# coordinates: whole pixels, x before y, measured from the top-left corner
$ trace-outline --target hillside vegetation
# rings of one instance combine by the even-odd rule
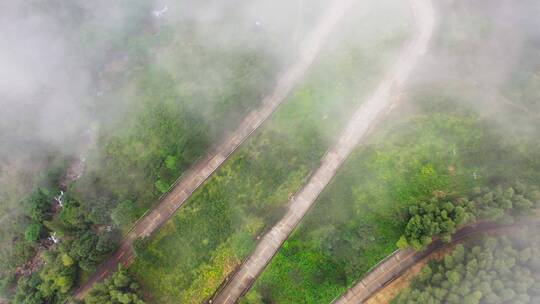
[[[28,194],[25,204],[28,210],[18,211],[8,223],[14,226],[2,231],[0,242],[7,247],[0,255],[3,294],[10,298],[17,291],[14,287],[21,275],[15,275],[16,269],[29,261],[36,265],[30,271],[32,288],[27,289],[27,280],[21,280],[16,302],[30,301],[59,303],[115,249],[122,233],[160,197],[178,177],[214,144],[234,128],[243,117],[260,102],[274,84],[276,75],[294,54],[294,43],[284,43],[288,47],[268,48],[267,43],[287,40],[276,29],[261,31],[245,23],[246,16],[225,8],[214,24],[199,27],[188,15],[159,20],[152,16],[153,5],[144,1],[124,1],[108,4],[96,1],[91,3],[74,2],[65,7],[54,9],[60,3],[33,4],[39,12],[71,25],[69,38],[81,51],[85,66],[93,78],[87,96],[80,96],[83,109],[94,121],[73,136],[96,131],[96,140],[86,159],[86,172],[67,191],[61,208],[52,211],[52,200],[58,193],[59,181],[65,172],[70,157],[50,160],[52,178],[30,184],[36,188],[17,191]],[[218,48],[211,36],[229,35],[232,27],[236,34]],[[193,13],[207,9],[206,4],[191,4]],[[98,21],[94,15],[102,5],[108,8]],[[57,245],[46,239],[53,234],[61,241]],[[212,5],[229,6],[234,4],[215,1]],[[114,23],[107,19],[116,12]],[[186,6],[188,1],[182,1],[178,7]],[[54,170],[55,162],[63,167]]]
[[[412,205],[408,208],[407,216],[408,220],[404,233],[398,242],[398,247],[403,248],[412,247],[418,250],[425,249],[432,241],[433,237],[439,237],[446,242],[450,242],[452,236],[458,228],[464,225],[478,221],[497,221],[502,220],[513,221],[513,216],[522,216],[530,214],[533,209],[540,208],[540,192],[536,187],[526,186],[522,184],[517,184],[513,187],[503,188],[498,185],[495,189],[483,188],[474,188],[470,197],[449,198],[443,194],[433,198],[427,202],[419,202]]]
[[[527,230],[519,231],[513,236],[495,238],[487,237],[462,245],[458,245],[452,253],[439,262],[433,262],[425,266],[409,287],[402,291],[391,303],[395,304],[418,303],[443,303],[454,304],[463,303],[468,304],[491,303],[514,303],[518,304],[535,303],[540,302],[540,240],[535,230],[539,226],[533,227]]]
[[[537,92],[530,80],[538,70],[538,56],[528,56],[538,51],[536,32],[515,15],[512,26],[494,21],[501,12],[496,3],[459,3],[443,1],[437,4],[442,13],[438,33],[434,39],[432,48],[417,71],[417,77],[401,98],[403,104],[385,119],[367,142],[357,149],[341,169],[292,236],[288,239],[244,299],[244,303],[328,303],[341,295],[380,261],[396,250],[401,236],[405,235],[399,245],[414,245],[419,248],[430,242],[433,235],[440,234],[445,237],[459,225],[479,219],[499,219],[507,212],[519,214],[538,204],[536,191],[540,184],[540,143],[537,136],[540,125],[533,116],[535,107],[530,101]],[[512,39],[514,25],[519,25],[525,41],[519,40],[523,53],[516,54],[519,63],[511,70],[520,75],[519,80],[501,72],[493,63],[499,54],[506,54],[516,45],[500,44],[501,38]],[[470,206],[463,209],[452,203],[450,214],[444,210],[445,202],[456,202],[465,197]],[[501,96],[514,96],[513,103],[523,105],[528,101],[529,110],[518,109],[502,101]],[[525,186],[512,194],[508,191],[504,200],[504,190],[520,183]],[[516,8],[520,13],[531,8],[532,2],[525,2]],[[503,84],[486,75],[487,71],[499,76]],[[453,216],[458,223],[447,220]]]
[[[378,34],[347,31],[330,40],[328,47],[320,57],[305,81],[292,93],[267,124],[238,151],[227,162],[154,237],[137,245],[137,258],[132,268],[142,283],[159,303],[172,303],[176,302],[197,303],[205,300],[212,294],[230,272],[249,254],[256,244],[256,238],[281,217],[288,199],[305,181],[311,171],[319,165],[319,161],[352,112],[372,89],[384,70],[388,59],[392,58],[404,39],[405,33],[386,27],[377,28]],[[337,47],[331,44],[348,40],[353,35],[366,35],[371,39],[357,45],[346,43]],[[373,20],[352,20],[352,14],[345,20],[346,24],[373,24]],[[398,8],[387,3],[389,13]],[[402,21],[396,20],[396,27]]]

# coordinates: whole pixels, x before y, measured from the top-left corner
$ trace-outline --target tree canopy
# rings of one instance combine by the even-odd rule
[[[540,295],[540,239],[535,231],[531,230],[530,232],[521,231],[519,236],[510,238],[506,237],[496,238],[486,237],[481,240],[470,243],[465,246],[459,244],[452,253],[440,261],[434,261],[424,267],[413,281],[410,287],[403,290],[391,303],[396,304],[421,303],[477,304],[482,303],[540,303]]]
[[[114,273],[112,277],[95,286],[85,300],[85,304],[143,304],[145,303],[140,292],[140,285],[134,281],[124,267],[119,267],[118,271]]]
[[[412,247],[418,250],[426,248],[431,242],[434,236],[438,236],[443,240],[449,242],[453,233],[461,226],[479,220],[512,220],[512,215],[524,215],[533,208],[540,208],[540,192],[534,187],[529,187],[518,183],[513,187],[503,188],[498,185],[495,189],[485,188],[475,188],[468,197],[454,197],[450,195],[438,194],[427,202],[419,202],[409,207],[407,211],[408,220],[404,233],[398,242],[400,248]]]

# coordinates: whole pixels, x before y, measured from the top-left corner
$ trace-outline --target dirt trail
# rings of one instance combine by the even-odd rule
[[[252,133],[266,121],[285,99],[290,92],[302,79],[315,60],[323,44],[329,36],[342,15],[346,12],[354,0],[335,0],[330,6],[313,29],[300,44],[298,59],[280,75],[272,93],[263,99],[261,106],[247,115],[236,130],[222,143],[214,150],[198,161],[189,171],[185,173],[162,199],[156,207],[145,214],[135,225],[126,236],[119,248],[109,259],[104,262],[85,284],[75,292],[74,297],[79,300],[84,298],[94,284],[107,278],[115,271],[118,264],[129,265],[134,258],[132,245],[135,240],[142,237],[148,237],[160,227],[187,201],[194,191],[207,180]]]
[[[321,165],[299,192],[290,200],[288,212],[261,240],[253,253],[214,298],[211,303],[236,303],[241,296],[246,293],[254,282],[302,219],[320,194],[334,176],[336,172],[357,145],[373,126],[379,117],[389,111],[392,103],[392,95],[398,92],[403,86],[419,60],[425,53],[430,42],[434,27],[434,13],[430,0],[409,0],[415,19],[415,34],[402,51],[398,60],[392,67],[388,75],[380,83],[373,96],[361,105],[355,113],[334,147],[330,149],[321,161]]]
[[[437,251],[434,252],[417,263],[410,268],[406,270],[398,277],[383,287],[369,298],[368,300],[363,303],[368,304],[387,304],[398,295],[401,290],[407,287],[409,287],[411,282],[429,262],[434,260],[439,261],[452,252],[455,248],[455,244],[450,244]]]
[[[467,238],[480,233],[491,233],[495,234],[504,233],[510,233],[519,229],[526,225],[537,225],[540,223],[534,217],[523,222],[509,225],[502,225],[498,223],[490,222],[482,222],[463,227],[456,232],[452,237],[452,242],[449,244],[443,243],[439,238],[430,244],[426,250],[420,252],[410,249],[398,250],[375,266],[356,284],[338,299],[332,302],[334,304],[356,304],[365,303],[383,288],[401,276],[412,267],[433,253],[453,245],[460,243]]]

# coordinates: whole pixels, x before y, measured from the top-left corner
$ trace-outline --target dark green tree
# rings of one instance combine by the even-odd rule
[[[403,291],[391,302],[395,304],[410,303],[468,303],[472,304],[485,303],[536,303],[539,294],[540,278],[531,271],[530,263],[534,252],[540,252],[540,237],[536,231],[537,227],[533,227],[529,230],[525,229],[518,234],[529,242],[503,237],[496,239],[487,237],[477,241],[472,241],[466,246],[458,245],[451,254],[440,261],[435,261],[424,267],[408,288]]]
[[[43,234],[44,230],[44,228],[42,224],[38,222],[34,221],[29,225],[27,227],[25,233],[25,239],[30,242],[34,242],[40,239]]]
[[[140,293],[140,287],[138,283],[134,281],[127,271],[127,270],[120,266],[113,276],[101,283],[97,284],[86,298],[85,301],[86,304],[100,304],[104,303],[121,304],[145,304]]]

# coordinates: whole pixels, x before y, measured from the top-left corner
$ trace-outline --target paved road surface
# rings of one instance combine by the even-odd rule
[[[402,87],[418,61],[426,51],[431,38],[434,26],[434,18],[432,6],[430,0],[409,0],[415,19],[416,29],[414,37],[408,43],[401,53],[400,57],[394,65],[386,78],[382,80],[373,96],[359,107],[335,146],[331,148],[322,160],[319,168],[311,177],[307,184],[291,199],[287,213],[261,240],[253,253],[238,270],[222,289],[218,291],[212,302],[220,304],[225,303],[236,303],[240,297],[248,291],[254,281],[261,273],[284,242],[296,227],[322,191],[326,187],[337,171],[359,142],[368,132],[379,117],[390,109],[392,94]]]
[[[418,252],[412,249],[398,250],[375,266],[364,278],[351,288],[341,297],[332,303],[335,304],[359,304],[364,302],[376,294],[379,290],[399,277],[406,271],[420,261],[434,252],[443,248],[448,245],[437,238],[425,251]],[[457,231],[452,238],[452,244],[459,243],[464,239],[475,234],[490,232],[507,232],[513,229],[518,229],[526,223],[520,223],[512,225],[503,225],[491,222],[482,222],[480,223],[467,226]],[[538,225],[538,221],[534,219],[525,222],[531,224]]]
[[[218,147],[194,165],[178,182],[167,195],[165,195],[159,204],[136,223],[134,227],[127,235],[116,252],[103,264],[98,269],[87,282],[73,294],[76,299],[82,299],[96,282],[102,281],[114,272],[118,264],[130,264],[134,258],[132,244],[137,238],[149,236],[168,220],[178,208],[182,206],[196,189],[218,168],[222,165],[225,161],[255,130],[265,122],[284,100],[290,92],[302,79],[314,61],[323,44],[329,36],[342,15],[347,11],[353,0],[335,0],[329,7],[314,28],[301,43],[297,61],[280,75],[273,93],[264,99],[260,108],[248,114],[235,132]]]

